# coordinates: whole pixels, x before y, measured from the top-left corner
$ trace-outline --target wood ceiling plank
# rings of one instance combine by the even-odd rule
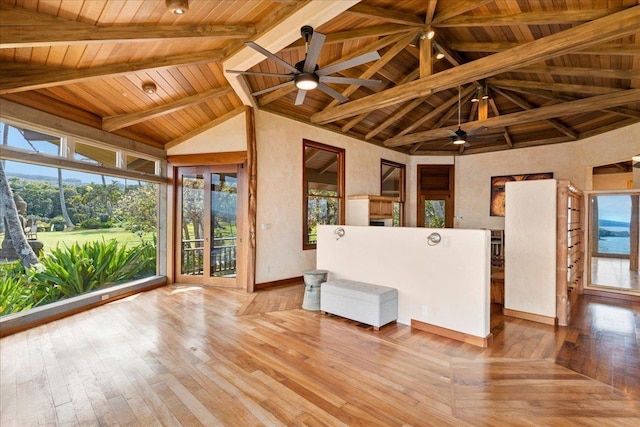
[[[516,95],[500,89],[493,87],[493,91],[499,94],[512,102],[516,105],[525,110],[531,110],[537,108],[525,100],[521,98]],[[561,123],[556,119],[552,119],[544,120],[565,135],[574,140],[578,138],[578,133]]]
[[[206,38],[237,39],[247,39],[255,34],[255,28],[250,25],[200,25],[110,26],[97,26],[69,20],[19,8],[9,8],[5,5],[0,5],[0,49],[13,48],[47,46],[63,46],[94,43],[139,42],[146,42],[173,39]],[[46,25],[46,31],[40,30]]]
[[[617,106],[640,102],[640,89],[629,90],[616,92],[612,94],[600,95],[565,103],[542,107],[536,109],[509,114],[480,121],[470,122],[465,125],[471,128],[482,126],[489,127],[504,127],[554,118],[566,115],[579,114],[590,111],[594,111]],[[437,129],[391,138],[383,144],[388,147],[395,147],[412,144],[423,140],[445,138],[449,133],[450,128]]]
[[[472,16],[458,16],[444,21],[440,21],[433,27],[466,27],[464,28],[476,27],[526,25],[578,24],[594,20],[619,11],[621,9],[600,9],[596,10],[580,10],[540,12],[519,13],[494,15]]]
[[[370,6],[365,4],[359,3],[349,9],[346,13],[368,18],[377,18],[391,23],[395,23],[410,26],[424,26],[424,23],[420,17],[408,13],[400,12],[396,10]]]
[[[512,71],[517,72],[540,74],[545,74],[580,77],[598,77],[614,79],[631,79],[636,78],[640,73],[636,70],[607,69],[597,68],[575,67],[542,66],[539,65],[524,67]]]
[[[520,46],[479,59],[416,81],[397,86],[393,88],[316,113],[311,118],[312,123],[323,124],[394,104],[421,96],[425,96],[434,91],[454,87],[464,83],[489,77],[513,69],[534,64],[544,60],[570,52],[578,48],[609,41],[637,32],[640,19],[640,5],[625,10],[530,42]]]
[[[383,56],[370,66],[358,77],[362,79],[368,79],[375,75],[379,70],[396,57],[407,45],[413,41],[417,34],[417,30],[406,35],[402,34],[391,36],[395,40],[397,40],[393,46],[388,51],[383,54]],[[361,87],[360,85],[350,85],[341,92],[343,96],[348,97]],[[327,108],[330,108],[336,105],[338,105],[339,101],[334,99]]]
[[[365,137],[366,141],[371,139],[384,130],[413,110],[420,105],[425,101],[427,97],[420,97],[409,102],[403,107],[388,118],[374,129],[369,132]]]
[[[554,92],[559,92],[582,93],[590,95],[598,95],[617,92],[622,89],[609,87],[569,84],[553,83],[518,80],[498,79],[492,78],[485,80],[492,86],[506,89],[515,88],[546,90]]]
[[[0,83],[0,94],[12,93],[86,81],[90,79],[121,75],[147,70],[189,65],[222,60],[222,51],[210,51],[208,52],[190,53],[127,63],[106,65],[96,67],[79,69],[64,69],[16,64],[0,63],[0,73],[4,76]]]
[[[148,110],[134,113],[103,117],[102,124],[102,129],[110,132],[126,127],[167,114],[184,109],[211,99],[216,99],[232,92],[232,88],[229,85],[180,99]]]
[[[345,31],[326,34],[324,46],[328,46],[333,44],[360,39],[377,38],[411,31],[412,28],[404,25],[394,24],[384,24],[365,28]],[[298,49],[304,47],[304,41],[300,39],[282,50],[281,52],[293,49]]]
[[[424,123],[437,117],[449,110],[451,107],[457,108],[456,104],[458,103],[458,97],[452,97],[427,114],[422,117],[414,122],[409,126],[397,134],[400,136],[408,134],[419,127]],[[476,89],[474,85],[471,85],[466,88],[462,89],[460,93],[460,98],[462,99],[467,97],[474,93]]]
[[[571,52],[577,54],[600,55],[626,55],[635,56],[640,55],[640,46],[626,43],[604,43],[606,44],[584,47],[579,47]],[[449,43],[450,48],[456,51],[467,52],[497,53],[521,46],[527,43],[511,42],[454,42]]]
[[[493,1],[494,0],[465,0],[460,2],[454,7],[450,7],[443,10],[436,14],[432,22],[432,25],[435,25],[441,22],[446,21],[455,17],[461,15],[470,11]]]

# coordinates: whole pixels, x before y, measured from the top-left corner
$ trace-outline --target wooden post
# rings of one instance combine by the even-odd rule
[[[640,195],[631,195],[631,210],[630,233],[630,270],[635,271],[640,270],[640,255],[639,251],[640,239]]]
[[[257,154],[255,124],[255,117],[253,107],[246,106],[245,109],[247,148],[247,161],[249,182],[248,191],[249,206],[248,207],[249,246],[247,264],[247,292],[251,293],[254,292],[255,282],[256,258],[256,244],[257,200]]]
[[[568,307],[568,287],[567,283],[568,267],[568,224],[569,220],[568,213],[568,190],[566,181],[558,181],[557,196],[557,224],[556,275],[556,316],[559,326],[566,326],[568,323],[568,318],[569,314]]]

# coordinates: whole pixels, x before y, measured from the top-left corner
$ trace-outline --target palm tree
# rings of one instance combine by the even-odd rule
[[[58,175],[58,187],[60,203],[62,215],[65,221],[67,227],[73,227],[74,225],[68,214],[64,192],[62,176],[62,171],[59,167],[57,171]]]
[[[22,264],[25,268],[38,264],[38,259],[35,253],[29,244],[19,217],[18,209],[14,200],[13,194],[9,186],[2,163],[0,161],[0,203],[5,214],[5,223],[6,225],[5,234],[9,236],[15,250]]]

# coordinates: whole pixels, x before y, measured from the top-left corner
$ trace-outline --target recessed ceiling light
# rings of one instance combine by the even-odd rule
[[[188,11],[189,7],[188,0],[166,0],[165,2],[166,6],[173,14],[180,15],[184,14]]]
[[[157,87],[155,83],[151,82],[145,82],[147,83],[143,83],[142,88],[143,91],[148,94],[155,94],[157,90]]]

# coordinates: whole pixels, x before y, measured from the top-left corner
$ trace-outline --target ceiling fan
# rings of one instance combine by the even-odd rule
[[[365,79],[329,76],[330,74],[379,59],[380,55],[375,51],[326,67],[320,68],[317,64],[326,36],[315,31],[309,25],[301,27],[301,33],[305,41],[305,60],[292,65],[252,41],[245,42],[246,46],[250,47],[290,71],[289,73],[272,73],[234,70],[226,70],[226,72],[247,75],[254,75],[289,78],[287,82],[251,93],[254,97],[281,88],[294,85],[298,88],[295,105],[303,104],[307,91],[317,88],[336,99],[341,103],[349,99],[326,84],[330,83],[367,86],[375,86],[381,84],[380,80]],[[309,46],[310,37],[311,41]]]
[[[487,127],[483,126],[470,130],[472,131],[466,132],[461,129],[461,90],[459,86],[458,97],[458,128],[456,131],[448,130],[451,134],[449,143],[445,144],[445,146],[452,144],[457,145],[463,145],[465,148],[470,147],[470,142],[495,142],[495,139],[491,138],[476,137],[475,135],[487,129]]]

